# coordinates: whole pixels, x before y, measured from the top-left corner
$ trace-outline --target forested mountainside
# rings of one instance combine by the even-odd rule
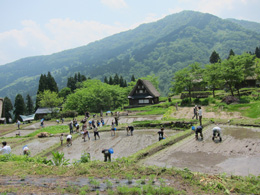
[[[109,76],[118,73],[128,80],[134,74],[136,78],[152,74],[159,76],[159,87],[163,95],[167,94],[169,90],[174,72],[194,62],[198,62],[205,64],[209,62],[209,58],[213,50],[217,51],[222,59],[227,57],[230,49],[239,54],[248,51],[254,52],[256,47],[260,46],[260,34],[253,30],[247,29],[241,25],[228,20],[221,19],[213,15],[190,11],[185,11],[168,16],[156,22],[141,25],[135,29],[119,33],[114,35],[78,48],[72,49],[46,56],[38,56],[26,58],[1,66],[0,67],[0,97],[9,96],[12,100],[18,92],[25,96],[28,92],[33,97],[36,93],[40,74],[46,74],[49,70],[54,77],[60,89],[66,86],[67,78],[77,72],[89,77],[103,80],[104,76]]]
[[[238,24],[247,29],[250,30],[260,33],[260,24],[256,22],[247,21],[245,20],[240,20],[234,19],[228,18],[230,19],[226,19],[234,23]]]

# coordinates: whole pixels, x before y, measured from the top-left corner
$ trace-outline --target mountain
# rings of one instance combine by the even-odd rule
[[[237,55],[247,51],[254,51],[260,44],[260,34],[252,30],[247,29],[242,26],[231,21],[222,19],[210,14],[206,14],[192,11],[184,11],[179,13],[168,16],[156,22],[141,25],[135,29],[119,33],[114,35],[78,48],[72,49],[46,56],[38,56],[26,58],[1,66],[0,67],[0,97],[7,96],[13,100],[17,93],[21,93],[24,97],[28,93],[32,96],[36,94],[40,74],[46,74],[49,70],[54,77],[60,89],[66,86],[67,78],[77,72],[89,77],[103,80],[104,76],[109,76],[117,73],[129,80],[133,73],[136,78],[152,74],[159,76],[159,87],[162,94],[167,94],[171,86],[171,80],[175,71],[185,67],[194,62],[205,64],[209,62],[209,58],[213,50],[217,51],[222,59],[227,57],[231,48]]]
[[[228,18],[230,19],[226,19],[228,20],[239,25],[240,25],[245,28],[249,30],[250,30],[260,33],[260,24],[256,22],[247,21],[245,20],[240,20],[234,19]]]

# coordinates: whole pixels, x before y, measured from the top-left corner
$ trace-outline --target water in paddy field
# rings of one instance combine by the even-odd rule
[[[224,173],[238,175],[247,175],[251,174],[256,175],[260,175],[260,128],[246,128],[234,126],[220,126],[222,129],[222,142],[217,141],[213,142],[212,139],[212,128],[215,126],[210,126],[203,129],[203,133],[204,137],[203,141],[196,141],[194,135],[193,135],[174,145],[142,161],[142,163],[149,165],[153,165],[182,168],[188,168],[193,171],[214,174]]]

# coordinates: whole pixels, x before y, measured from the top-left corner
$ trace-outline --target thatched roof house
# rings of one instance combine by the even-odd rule
[[[159,100],[160,94],[152,84],[150,81],[139,79],[134,87],[128,96],[129,101],[129,105],[144,105],[155,104],[159,103]]]

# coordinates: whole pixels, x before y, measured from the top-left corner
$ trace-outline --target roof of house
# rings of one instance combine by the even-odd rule
[[[136,91],[137,87],[140,84],[138,83],[142,83],[148,92],[148,93],[154,97],[159,97],[160,95],[160,94],[150,81],[139,79],[134,87],[130,93],[129,96],[133,96],[134,92]]]
[[[35,113],[36,114],[49,114],[53,112],[55,110],[51,111],[53,110],[50,108],[38,108]]]

